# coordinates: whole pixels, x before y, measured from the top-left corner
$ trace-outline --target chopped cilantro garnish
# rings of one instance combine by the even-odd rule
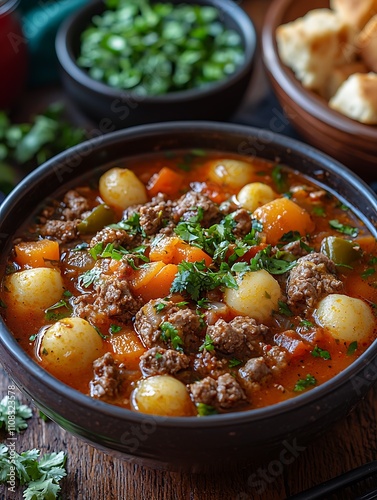
[[[78,281],[79,285],[85,288],[87,288],[97,281],[99,280],[102,271],[98,268],[94,268],[85,272],[81,275],[79,276]]]
[[[295,261],[291,262],[279,257],[284,257],[284,253],[277,252],[275,255],[271,256],[271,245],[259,251],[250,261],[250,270],[255,271],[262,269],[266,270],[271,274],[283,274],[292,269],[296,265]]]
[[[156,311],[157,312],[161,312],[167,305],[167,303],[161,302],[160,302],[156,304],[155,303],[154,307]]]
[[[293,315],[293,314],[286,303],[280,300],[278,301],[279,309],[279,313],[288,317],[294,316]]]
[[[331,358],[329,351],[320,348],[317,346],[317,344],[311,352],[312,356],[315,357],[319,357],[325,360],[330,360]]]
[[[211,337],[207,334],[206,333],[205,338],[203,344],[199,347],[199,351],[203,351],[204,349],[208,351],[212,351],[215,349],[213,341]]]
[[[312,212],[315,216],[322,217],[326,217],[326,211],[324,207],[319,205],[317,205],[312,208]]]
[[[65,466],[66,456],[63,452],[46,454],[40,458],[40,451],[36,449],[25,451],[20,454],[14,451],[10,452],[8,447],[1,443],[0,446],[0,482],[3,483],[7,482],[12,470],[21,485],[27,485],[27,487],[23,492],[23,498],[26,500],[54,500],[58,498],[61,488],[59,484],[60,480],[66,476]]]
[[[283,193],[287,188],[287,179],[285,174],[281,165],[277,165],[273,168],[272,173],[272,178],[275,184],[278,191],[278,192]]]
[[[161,359],[163,357],[161,353],[157,352],[156,351],[155,358],[157,359]]]
[[[242,364],[242,360],[241,362],[240,360],[236,358],[231,358],[233,359],[230,359],[228,364],[229,366],[229,368],[233,368],[238,366]]]
[[[160,329],[162,332],[161,337],[164,342],[167,343],[170,341],[173,348],[174,349],[178,351],[183,351],[183,342],[180,336],[179,335],[178,330],[174,327],[172,323],[168,322],[164,322],[160,325]]]
[[[173,282],[170,290],[172,293],[179,292],[186,292],[195,301],[199,300],[204,292],[215,289],[220,286],[225,286],[228,288],[238,288],[237,283],[228,266],[224,261],[220,266],[220,270],[215,272],[207,268],[204,260],[197,262],[186,262],[184,261],[178,264],[178,272]]]
[[[375,274],[376,272],[377,271],[373,268],[367,268],[361,275],[362,279],[366,279],[371,276]]]
[[[213,407],[209,405],[202,403],[198,403],[197,406],[198,415],[201,416],[205,416],[214,415],[218,413],[216,409]]]
[[[102,339],[106,339],[110,336],[107,335],[104,335],[101,331],[97,326],[93,325],[94,328],[98,334]]]
[[[123,220],[115,224],[111,224],[109,227],[115,229],[120,229],[125,231],[130,235],[134,235],[138,233],[142,234],[144,237],[145,235],[144,231],[140,224],[140,215],[136,212],[130,216],[127,220]]]
[[[56,303],[45,310],[45,316],[46,320],[51,321],[56,321],[58,320],[69,316],[71,312],[71,308],[67,302],[63,299]],[[57,311],[61,309],[63,310],[59,311]]]
[[[354,354],[358,347],[358,345],[357,341],[352,341],[354,342],[350,343],[347,349],[347,355],[349,356]]]
[[[29,337],[29,341],[33,342],[37,338],[37,334],[34,334]]]
[[[300,326],[302,326],[306,328],[307,329],[313,328],[314,326],[314,325],[311,321],[307,320],[306,321],[305,319],[300,321]]]
[[[210,304],[210,301],[208,299],[204,298],[200,299],[197,302],[198,307],[202,308],[203,309],[208,309]]]
[[[329,221],[329,225],[334,229],[335,229],[339,232],[350,236],[354,238],[358,236],[359,231],[358,229],[354,227],[349,225],[345,225],[341,223],[336,219],[334,219]]]
[[[85,242],[81,242],[83,243],[80,243],[75,247],[71,250],[74,251],[80,251],[87,250],[89,246],[89,244]]]
[[[110,334],[115,334],[122,330],[122,327],[120,325],[112,324],[110,326]]]
[[[312,375],[308,374],[307,375],[304,380],[302,379],[298,380],[295,385],[293,390],[296,392],[301,392],[311,386],[315,386],[317,384],[317,380]]]

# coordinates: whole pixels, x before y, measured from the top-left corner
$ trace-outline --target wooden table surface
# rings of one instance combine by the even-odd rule
[[[111,457],[78,440],[52,422],[45,422],[40,418],[35,407],[27,430],[19,435],[16,442],[16,452],[32,448],[40,449],[42,453],[62,450],[67,453],[67,477],[62,480],[62,498],[71,500],[224,500],[283,499],[377,458],[377,388],[374,388],[350,415],[306,447],[300,445],[291,464],[284,464],[279,459],[279,454],[269,462],[250,468],[241,468],[235,472],[206,475],[157,471],[130,464]],[[244,0],[242,5],[252,17],[259,33],[264,14],[269,2],[265,0]],[[47,94],[51,100],[62,96],[59,88],[36,89],[31,95],[26,94],[21,102],[27,108],[45,100]],[[259,60],[256,73],[253,77],[248,95],[249,100],[261,98],[266,90],[265,77]],[[15,494],[0,485],[0,499],[22,499],[21,487]],[[8,387],[11,383],[0,367],[0,399],[7,394]],[[348,494],[344,492],[335,498],[356,498],[354,492]],[[0,431],[0,440],[6,440],[6,434]],[[26,399],[18,392],[18,398],[27,404]]]

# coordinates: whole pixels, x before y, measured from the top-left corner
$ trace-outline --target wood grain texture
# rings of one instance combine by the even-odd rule
[[[62,480],[62,499],[67,500],[253,500],[257,499],[281,500],[369,461],[377,459],[377,388],[374,388],[349,416],[330,429],[324,429],[325,433],[306,448],[299,441],[296,448],[305,448],[290,456],[289,464],[281,462],[278,452],[276,458],[268,462],[219,474],[179,474],[148,469],[113,458],[77,439],[52,422],[43,422],[35,408],[27,429],[19,435],[16,444],[16,451],[20,452],[32,448],[40,449],[42,453],[63,450],[67,455],[67,477]],[[26,95],[19,103],[25,117],[29,111],[38,111],[43,108],[48,100],[67,99],[58,89],[36,89],[32,96]],[[240,3],[251,16],[260,34],[264,14],[268,5],[268,0],[245,0]],[[260,98],[267,89],[259,55],[247,100],[251,101]],[[5,485],[0,485],[0,500],[22,500],[22,488],[18,488],[17,494],[9,493]],[[0,400],[6,393],[10,382],[4,371],[0,369]],[[341,499],[354,498],[360,490],[356,489],[333,497]],[[6,441],[6,434],[0,431],[0,441]],[[19,400],[28,403],[22,395],[18,392]],[[68,101],[68,108],[74,108]]]

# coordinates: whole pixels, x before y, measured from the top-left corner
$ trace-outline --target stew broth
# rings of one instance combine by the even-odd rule
[[[348,206],[301,174],[276,163],[207,151],[195,150],[132,158],[101,176],[98,183],[83,184],[43,207],[14,243],[1,290],[2,316],[22,347],[40,365],[68,385],[90,396],[136,411],[166,415],[205,415],[263,407],[297,396],[329,380],[355,360],[376,338],[375,306],[377,302],[376,271],[377,256],[375,239]]]

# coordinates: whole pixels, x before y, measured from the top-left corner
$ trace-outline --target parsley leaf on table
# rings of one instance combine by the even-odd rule
[[[23,452],[20,454],[13,452],[11,457],[9,450],[4,444],[0,444],[0,482],[5,483],[8,479],[11,467],[15,467],[15,475],[21,485],[28,485],[23,494],[24,500],[55,500],[61,489],[59,482],[66,474],[65,468],[66,456],[64,452],[46,454],[40,458],[40,451],[35,449]]]

